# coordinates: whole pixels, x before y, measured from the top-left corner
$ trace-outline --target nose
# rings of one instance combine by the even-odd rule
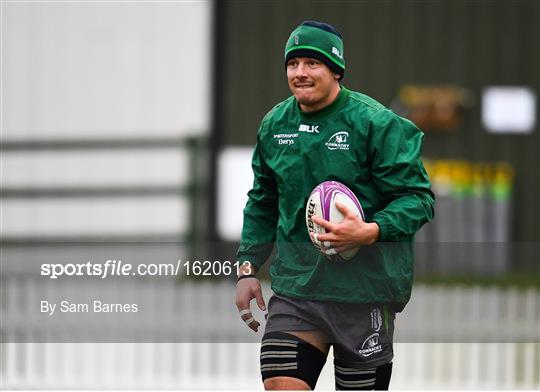
[[[295,76],[299,78],[306,77],[307,77],[307,67],[303,62],[299,62],[297,66],[295,72],[296,70]]]

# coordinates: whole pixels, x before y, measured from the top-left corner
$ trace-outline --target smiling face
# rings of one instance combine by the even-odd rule
[[[293,57],[287,63],[287,77],[290,90],[299,104],[302,111],[307,112],[313,112],[322,109],[332,103],[340,92],[339,80],[339,76],[332,71],[321,61],[313,58],[303,57]]]

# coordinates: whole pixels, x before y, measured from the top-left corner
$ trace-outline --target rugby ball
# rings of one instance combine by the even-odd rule
[[[344,217],[335,205],[336,201],[340,202],[364,221],[365,219],[363,210],[359,201],[355,194],[345,185],[336,181],[325,181],[314,188],[309,197],[306,206],[306,223],[308,232],[317,234],[326,233],[325,228],[313,222],[312,217],[318,216],[332,223],[339,223],[343,221]],[[334,249],[326,249],[328,244],[324,244],[312,237],[311,239],[314,245],[318,250],[334,261],[342,261],[351,259],[357,252],[360,246],[338,254]]]

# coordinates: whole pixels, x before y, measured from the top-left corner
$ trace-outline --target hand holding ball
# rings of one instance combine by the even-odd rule
[[[360,247],[360,245],[347,249],[340,250],[340,244],[336,244],[339,251],[335,250],[330,241],[322,241],[318,238],[320,234],[324,234],[328,233],[327,229],[313,220],[313,217],[319,217],[327,221],[331,224],[335,224],[342,223],[346,217],[344,215],[336,205],[336,202],[340,203],[343,207],[355,216],[362,221],[365,221],[364,213],[359,201],[352,191],[345,185],[336,181],[326,181],[315,187],[308,199],[306,210],[306,223],[308,231],[311,235],[311,239],[316,248],[334,261],[350,260],[357,252]]]

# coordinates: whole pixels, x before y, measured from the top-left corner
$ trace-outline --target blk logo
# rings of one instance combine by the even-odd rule
[[[319,126],[317,125],[310,125],[302,124],[299,126],[299,130],[300,132],[315,133],[319,133],[319,129],[318,131]]]
[[[343,55],[340,53],[339,49],[335,48],[337,47],[332,47],[332,53],[334,54],[341,59],[343,59]]]

